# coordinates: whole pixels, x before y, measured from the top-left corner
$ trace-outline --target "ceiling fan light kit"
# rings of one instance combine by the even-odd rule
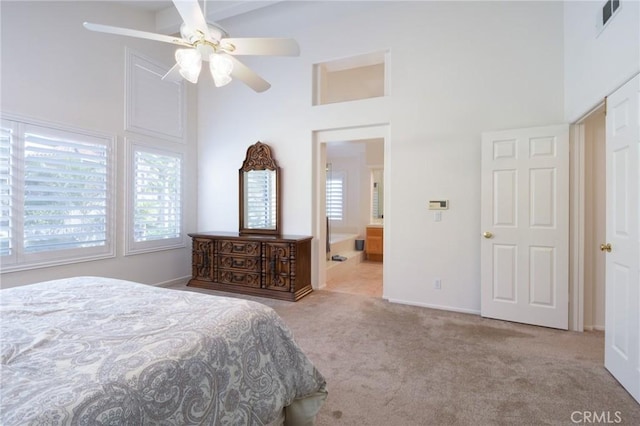
[[[231,74],[233,70],[233,62],[227,57],[216,53],[210,55],[209,59],[209,63],[210,71],[214,81],[215,87],[221,87],[231,82],[232,81]]]
[[[175,53],[175,58],[179,68],[179,72],[181,76],[190,82],[196,84],[201,70],[202,61],[202,57],[199,51],[194,49],[177,49]]]
[[[171,78],[176,69],[183,78],[192,83],[197,83],[202,66],[202,60],[209,61],[209,69],[216,87],[225,86],[234,78],[242,81],[257,92],[264,92],[271,85],[256,73],[233,56],[238,55],[287,56],[299,56],[299,48],[295,40],[283,38],[229,38],[227,32],[218,25],[207,23],[197,0],[174,0],[174,5],[183,20],[180,30],[181,38],[129,29],[85,22],[84,27],[92,31],[143,38],[182,46],[175,53],[176,64],[162,79]]]

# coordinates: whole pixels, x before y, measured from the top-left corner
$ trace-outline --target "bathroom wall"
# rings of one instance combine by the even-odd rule
[[[366,226],[372,222],[371,213],[372,190],[371,185],[371,168],[382,168],[384,156],[382,139],[369,139],[355,141],[333,142],[327,144],[327,162],[331,164],[332,173],[343,172],[346,178],[345,197],[345,220],[341,223],[331,223],[331,233],[342,233],[357,234],[363,238]]]

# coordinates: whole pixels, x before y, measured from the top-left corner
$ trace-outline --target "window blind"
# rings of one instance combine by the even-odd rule
[[[43,125],[3,118],[0,128],[0,252],[4,271],[103,258],[113,255],[112,216],[112,139],[106,136],[56,125]]]
[[[326,181],[326,214],[329,219],[335,221],[342,221],[344,217],[344,178],[341,173],[333,172],[333,176]]]
[[[149,241],[181,238],[182,206],[181,190],[182,158],[179,154],[161,153],[135,148],[134,153],[134,174],[135,178],[133,208],[133,236],[136,243]]]
[[[24,209],[23,240],[25,253],[100,246],[106,245],[107,235],[107,198],[108,184],[107,161],[107,145],[100,143],[94,143],[75,140],[69,135],[40,132],[33,126],[29,126],[29,130],[24,135]]]
[[[13,254],[11,239],[11,226],[12,222],[11,205],[11,197],[12,193],[11,188],[11,169],[12,165],[11,156],[11,144],[13,133],[12,129],[2,126],[0,129],[0,256],[9,256]]]

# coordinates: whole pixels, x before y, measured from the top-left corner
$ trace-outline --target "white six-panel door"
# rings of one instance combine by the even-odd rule
[[[640,75],[636,77],[608,97],[606,123],[606,172],[607,190],[606,227],[607,241],[602,244],[611,244],[602,248],[606,250],[606,273],[605,366],[628,391],[640,403],[640,181]]]
[[[569,125],[559,125],[486,133],[482,135],[481,196],[481,315],[487,317],[563,329],[568,329],[568,299],[569,167]]]

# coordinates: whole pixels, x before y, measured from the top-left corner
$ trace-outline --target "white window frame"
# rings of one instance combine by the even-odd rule
[[[115,198],[113,192],[115,181],[114,165],[115,161],[115,137],[107,134],[77,128],[61,124],[41,121],[14,115],[2,114],[2,126],[10,128],[15,136],[15,140],[12,146],[10,173],[11,187],[10,201],[11,223],[10,230],[12,249],[12,254],[0,257],[1,273],[83,262],[115,257]],[[67,137],[71,140],[84,140],[98,144],[104,144],[106,152],[106,176],[105,241],[103,245],[90,247],[55,250],[27,253],[24,246],[24,168],[25,134],[29,128],[37,128],[47,134],[55,136]]]
[[[185,175],[185,169],[184,154],[181,149],[171,149],[163,146],[178,146],[170,141],[157,140],[153,142],[143,142],[139,140],[126,139],[127,155],[126,162],[127,166],[126,183],[127,192],[126,199],[127,210],[126,221],[125,256],[182,248],[186,247],[185,228],[185,193],[184,189]],[[175,238],[168,238],[145,241],[136,241],[135,226],[136,188],[136,171],[135,156],[137,151],[179,158],[180,162],[180,213],[179,236]]]

